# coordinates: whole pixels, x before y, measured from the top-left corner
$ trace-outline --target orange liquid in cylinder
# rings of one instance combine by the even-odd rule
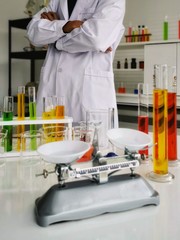
[[[176,97],[176,93],[168,93],[168,160],[173,161],[173,160],[177,160],[177,122]]]
[[[153,95],[153,138],[154,144],[156,144],[153,149],[153,165],[154,173],[159,174],[167,174],[168,172],[168,166],[167,145],[167,90],[154,90]]]

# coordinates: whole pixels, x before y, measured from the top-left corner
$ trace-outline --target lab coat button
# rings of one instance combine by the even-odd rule
[[[60,68],[59,67],[58,72],[62,72],[62,68]]]

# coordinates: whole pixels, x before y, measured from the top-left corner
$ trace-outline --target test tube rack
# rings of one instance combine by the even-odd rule
[[[26,117],[25,120],[18,120],[15,116],[12,121],[3,121],[2,117],[1,119],[0,117],[0,127],[3,128],[3,126],[10,126],[27,125],[36,125],[53,124],[59,124],[57,123],[63,124],[67,124],[68,129],[70,129],[72,128],[72,124],[73,120],[71,117],[66,116],[62,119],[47,119],[45,120],[40,117],[35,120],[30,120],[29,117]],[[13,150],[9,152],[6,152],[0,153],[0,158],[15,157],[19,157],[21,154],[22,153],[14,150]]]

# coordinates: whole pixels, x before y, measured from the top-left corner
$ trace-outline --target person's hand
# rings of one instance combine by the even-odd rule
[[[105,52],[106,53],[108,53],[112,51],[112,48],[110,47],[108,47]]]
[[[68,21],[63,27],[64,34],[65,33],[70,33],[73,29],[77,28],[81,28],[80,27],[83,23],[84,22],[79,20],[75,20],[73,21]]]
[[[41,15],[41,19],[46,19],[51,21],[58,20],[59,20],[59,19],[58,15],[54,12],[43,12]]]

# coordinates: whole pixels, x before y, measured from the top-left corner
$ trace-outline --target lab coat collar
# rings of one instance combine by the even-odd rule
[[[69,19],[68,8],[67,4],[67,0],[60,0],[60,7],[65,20],[68,20]]]
[[[86,0],[77,0],[76,4],[71,15],[72,20],[73,19],[77,18],[77,13],[78,15],[79,10],[84,8],[84,1],[88,1]],[[60,0],[60,4],[61,10],[65,20],[68,20],[69,18],[68,7],[67,0]]]
[[[84,8],[85,3],[82,1],[88,1],[86,0],[77,0],[76,4],[73,10],[70,18],[75,19],[76,19],[79,11],[83,8]]]

